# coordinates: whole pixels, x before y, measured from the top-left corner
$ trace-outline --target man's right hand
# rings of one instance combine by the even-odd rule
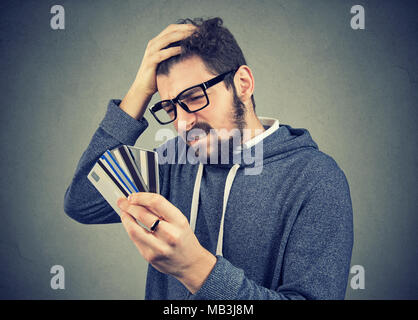
[[[120,108],[132,117],[139,120],[143,115],[150,100],[157,90],[156,79],[156,69],[159,63],[173,56],[180,54],[181,50],[180,46],[163,49],[171,43],[185,39],[192,34],[196,27],[191,24],[171,24],[157,36],[148,42],[142,61],[134,82],[126,95],[120,104]]]

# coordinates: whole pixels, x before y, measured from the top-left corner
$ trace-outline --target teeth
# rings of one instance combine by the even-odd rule
[[[198,140],[205,135],[196,135],[198,136],[193,136],[191,137],[193,141],[194,140]]]
[[[197,141],[201,139],[204,139],[206,136],[206,134],[202,133],[204,134],[196,135],[190,135],[189,137],[189,141]]]

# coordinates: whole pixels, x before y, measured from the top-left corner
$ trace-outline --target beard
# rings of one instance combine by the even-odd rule
[[[205,122],[199,122],[191,129],[186,132],[186,137],[187,141],[194,140],[193,136],[199,136],[196,133],[197,129],[202,135],[202,130],[206,135],[206,139],[211,139],[206,141],[206,143],[198,144],[197,148],[189,144],[194,150],[195,156],[205,163],[211,164],[228,163],[232,163],[234,155],[234,151],[237,147],[237,145],[242,146],[243,130],[246,126],[245,115],[246,110],[245,105],[238,96],[234,86],[232,86],[233,90],[233,104],[234,108],[231,117],[234,124],[234,128],[232,134],[229,138],[226,139],[219,136],[217,130]],[[209,146],[209,153],[208,150],[208,144]],[[220,132],[223,129],[219,129]]]

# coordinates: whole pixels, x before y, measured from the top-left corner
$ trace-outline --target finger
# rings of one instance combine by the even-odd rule
[[[164,244],[173,247],[179,244],[181,234],[179,228],[170,223],[169,223],[161,219],[156,230],[152,235],[160,240]],[[142,237],[138,237],[138,234],[136,233],[135,218],[128,212],[121,210],[125,217],[121,220],[124,222],[125,220],[124,226],[130,237],[136,244],[138,248],[143,256],[147,254],[144,247],[145,246],[148,248],[154,248],[148,244],[144,241]],[[129,219],[129,223],[125,222]]]
[[[155,37],[157,38],[167,34],[174,31],[191,30],[195,30],[196,28],[197,27],[192,24],[172,24],[168,26]]]
[[[121,214],[122,220],[124,227],[128,234],[130,238],[137,248],[141,254],[148,262],[152,263],[156,259],[167,254],[169,247],[166,243],[157,238],[138,225],[133,217],[128,213],[122,210]]]
[[[129,202],[132,204],[140,205],[145,207],[155,214],[161,217],[165,220],[173,223],[177,225],[181,225],[188,222],[187,220],[180,210],[176,207],[160,194],[145,192],[140,192],[138,193],[132,193],[128,198]]]
[[[170,246],[175,246],[179,242],[180,236],[180,229],[176,226],[171,223],[167,222],[161,219],[157,228],[153,235],[161,240]],[[122,210],[123,212],[128,213],[135,218],[139,220],[147,226],[149,227],[158,219],[154,214],[150,213],[145,207],[131,204],[131,207],[135,207],[139,210],[128,211]],[[140,211],[145,211],[147,222],[145,223],[139,219],[145,219],[139,215],[136,214]],[[120,206],[125,207],[125,203]]]
[[[155,63],[157,63],[157,64],[173,56],[178,55],[181,53],[181,47],[179,46],[175,46],[177,47],[172,47],[167,49],[161,50],[157,53],[157,55]]]
[[[156,238],[147,240],[147,232],[141,227],[139,227],[135,220],[128,212],[122,211],[121,213],[121,217],[123,225],[129,237],[145,260],[149,261],[154,254],[154,252],[161,252],[163,251],[157,248],[162,248],[163,245],[168,246]]]
[[[164,246],[164,242],[156,237],[151,233],[145,230],[143,227],[139,226],[134,217],[127,212],[121,209],[121,219],[122,223],[130,238],[134,243],[141,245],[147,246],[149,249],[154,250],[163,246]]]
[[[164,35],[156,39],[156,48],[161,49],[162,49],[168,46],[169,44],[183,40],[188,37],[192,34],[194,30],[193,29],[190,29],[186,30],[177,30]]]
[[[121,218],[122,224],[129,237],[135,245],[143,257],[148,253],[146,252],[152,250],[146,245],[136,238],[135,230],[133,227],[136,221],[135,220],[130,214],[124,211],[121,211]]]
[[[181,234],[181,230],[176,226],[171,223],[161,220],[159,223],[157,228],[155,232],[153,233],[155,237],[156,237],[162,241],[169,246],[172,247],[176,246],[180,241]]]
[[[167,47],[169,44],[183,40],[189,36],[193,33],[193,29],[187,29],[183,30],[175,30],[157,37],[153,39],[150,41],[148,49],[152,52],[157,52]]]
[[[117,202],[118,205],[120,209],[128,213],[148,228],[150,228],[155,222],[157,220],[160,218],[154,214],[148,209],[147,208],[140,205],[130,203],[127,199],[123,198]]]

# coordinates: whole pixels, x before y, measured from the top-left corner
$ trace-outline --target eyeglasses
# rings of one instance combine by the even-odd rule
[[[184,90],[178,94],[178,96],[173,99],[165,100],[158,102],[149,108],[150,111],[158,122],[163,125],[173,122],[177,117],[177,111],[176,106],[177,102],[187,113],[193,113],[203,109],[209,105],[209,99],[206,90],[211,87],[224,80],[227,75],[233,72],[235,73],[238,69],[235,69],[219,75],[212,79]]]

